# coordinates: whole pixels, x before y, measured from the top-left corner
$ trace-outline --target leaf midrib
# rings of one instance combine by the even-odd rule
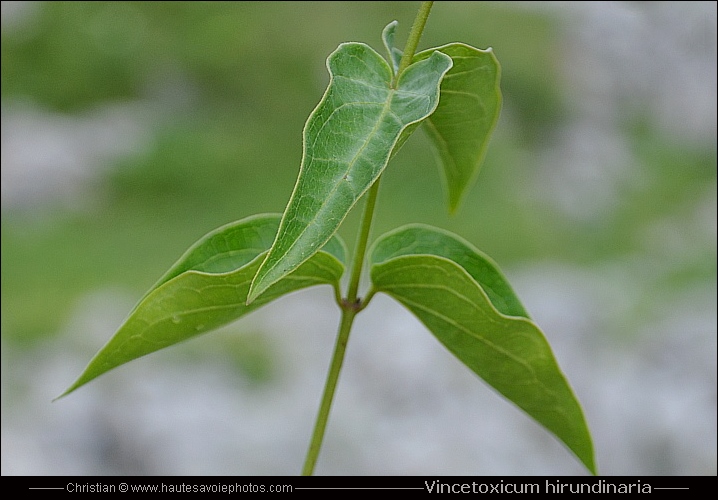
[[[387,115],[391,114],[391,104],[394,96],[399,90],[389,88],[387,98],[380,114],[371,132],[367,136],[363,143],[349,163],[344,173],[346,174],[351,171],[354,165],[374,136],[376,136],[379,126]],[[317,221],[322,210],[316,212],[315,216],[306,223],[302,230],[289,247],[283,252],[278,260],[272,266],[268,268],[264,274],[266,276],[277,267],[282,258],[290,253],[306,232]],[[339,187],[342,181],[338,181],[333,187],[326,198],[331,198]],[[372,183],[369,184],[359,195],[354,198],[354,204],[368,190]],[[401,131],[407,126],[402,122],[397,138],[401,135]],[[318,246],[325,244],[331,238],[331,234],[326,240],[321,242]],[[339,222],[345,218],[346,214]],[[335,109],[332,114],[337,111]],[[392,142],[396,143],[396,139]]]

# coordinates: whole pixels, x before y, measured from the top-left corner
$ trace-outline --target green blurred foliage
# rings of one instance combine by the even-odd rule
[[[45,223],[13,210],[2,212],[2,310],[4,338],[23,344],[56,332],[83,293],[101,286],[122,286],[141,294],[200,236],[220,225],[254,213],[282,211],[294,184],[301,158],[301,130],[308,115],[318,103],[327,84],[326,57],[342,41],[364,41],[381,51],[380,30],[394,18],[399,21],[397,46],[402,46],[419,2],[41,2],[27,23],[2,30],[2,102],[29,100],[54,113],[80,114],[110,103],[143,101],[163,108],[146,150],[120,158],[95,189],[102,202],[90,211],[54,210]],[[715,151],[697,152],[667,142],[651,127],[625,130],[635,136],[635,151],[652,166],[650,180],[626,194],[621,205],[599,224],[577,222],[529,198],[532,152],[561,125],[567,110],[557,78],[557,22],[543,12],[515,8],[509,4],[477,2],[440,2],[435,5],[419,48],[460,41],[482,48],[493,47],[503,68],[502,89],[512,120],[501,120],[478,181],[455,218],[448,216],[435,162],[422,133],[416,133],[388,168],[380,195],[374,235],[408,222],[427,222],[459,233],[505,266],[517,261],[548,258],[588,263],[641,248],[635,228],[688,204],[696,190],[715,183]],[[686,266],[684,274],[715,274],[715,264],[700,260]],[[351,246],[359,217],[354,210],[339,232]],[[675,163],[682,164],[680,177],[675,175]]]

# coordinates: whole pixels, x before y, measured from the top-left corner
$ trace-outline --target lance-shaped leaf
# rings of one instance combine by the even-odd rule
[[[384,292],[396,299],[414,313],[449,351],[489,384],[559,438],[584,464],[592,473],[596,473],[591,437],[580,405],[559,367],[544,334],[529,318],[506,280],[493,262],[465,241],[452,234],[426,226],[411,225],[403,227],[380,238],[371,250],[371,277],[374,290]]]
[[[113,368],[150,353],[196,336],[228,323],[283,295],[313,285],[328,284],[338,287],[344,268],[344,245],[337,237],[332,238],[323,249],[290,274],[271,286],[262,297],[250,305],[246,305],[246,298],[250,285],[263,257],[273,242],[280,220],[278,214],[265,214],[247,218],[221,227],[209,233],[192,246],[140,301],[108,343],[98,352],[78,379],[64,392],[63,396]]]
[[[298,179],[282,218],[276,240],[254,279],[247,301],[251,302],[273,284],[314,254],[335,232],[349,211],[383,171],[400,135],[407,127],[424,119],[437,108],[440,80],[452,65],[450,57],[438,52],[408,67],[399,77],[396,88],[392,88],[392,71],[387,62],[369,46],[361,43],[342,43],[329,57],[326,64],[332,77],[323,98],[308,120],[303,133],[304,151]]]
[[[424,51],[415,56],[414,61],[420,61],[430,57],[437,50],[451,57],[454,64],[442,81],[439,108],[422,124],[435,148],[445,184],[450,212],[455,212],[467,191],[474,183],[487,149],[490,137],[498,120],[501,106],[500,79],[500,66],[491,49],[482,50],[460,43],[454,43]]]

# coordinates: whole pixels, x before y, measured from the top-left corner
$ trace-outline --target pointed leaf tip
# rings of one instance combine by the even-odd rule
[[[530,320],[505,279],[494,263],[460,238],[445,231],[421,225],[413,225],[398,229],[379,238],[372,248],[370,258],[372,283],[375,290],[392,296],[415,314],[443,345],[471,370],[551,432],[570,449],[589,471],[596,473],[592,440],[581,406],[561,370],[545,337],[537,325]]]
[[[314,285],[327,284],[338,287],[344,269],[345,251],[343,243],[335,236],[321,250],[296,269],[288,279],[279,280],[251,305],[245,304],[249,285],[259,266],[262,256],[270,247],[279,224],[280,216],[275,214],[264,214],[247,218],[221,227],[203,237],[185,253],[140,301],[108,343],[97,353],[77,380],[56,399],[61,398],[111,369],[160,349],[194,337],[235,320],[283,295]]]
[[[415,61],[429,57],[437,50],[451,57],[455,64],[442,80],[440,102],[435,112],[423,123],[423,127],[433,145],[443,178],[450,213],[456,213],[464,197],[475,181],[486,153],[491,135],[498,121],[501,107],[500,76],[500,66],[492,50],[482,50],[460,43],[454,43],[424,51],[415,56]]]

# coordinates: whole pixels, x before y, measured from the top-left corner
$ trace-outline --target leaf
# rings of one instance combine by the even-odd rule
[[[501,109],[500,76],[500,66],[491,49],[482,50],[460,43],[454,43],[424,51],[415,56],[414,61],[420,61],[430,57],[437,50],[451,57],[454,65],[442,80],[440,102],[436,110],[423,124],[426,132],[435,148],[445,184],[450,212],[456,212],[465,194],[475,181],[486,152],[491,134],[496,126]]]
[[[406,255],[433,255],[449,259],[463,267],[482,287],[497,310],[503,314],[513,316],[529,317],[520,301],[495,263],[487,256],[456,235],[441,229],[421,224],[410,224],[386,234],[375,244],[371,252],[373,262],[383,262],[395,257]]]
[[[412,311],[450,352],[490,385],[559,438],[584,464],[592,473],[596,473],[592,441],[581,407],[559,367],[548,343],[540,329],[527,316],[518,299],[494,263],[469,244],[455,235],[422,224],[403,227],[381,237],[374,245],[371,252],[371,277],[374,289],[390,295]]]
[[[292,273],[270,287],[262,297],[249,306],[245,302],[250,283],[258,268],[262,258],[272,243],[279,224],[280,215],[265,214],[246,218],[223,226],[207,234],[188,250],[140,301],[108,343],[98,352],[78,379],[60,397],[64,396],[98,376],[120,365],[150,353],[196,336],[228,323],[283,295],[313,285],[328,284],[338,287],[344,268],[344,245],[336,236],[324,248]]]
[[[399,137],[407,127],[424,119],[437,108],[441,78],[451,66],[451,58],[438,52],[412,65],[399,77],[396,90],[392,88],[392,71],[386,61],[370,47],[361,43],[344,43],[328,57],[327,64],[331,77],[329,85],[317,108],[310,115],[303,133],[304,152],[298,180],[283,216],[275,242],[253,281],[247,301],[252,302],[272,284],[286,275],[315,253],[335,232],[349,211],[383,171]]]
[[[387,25],[382,32],[382,40],[390,61],[392,64],[393,74],[397,73],[402,55],[402,51],[394,47],[394,39],[396,28],[399,22],[395,20]]]

